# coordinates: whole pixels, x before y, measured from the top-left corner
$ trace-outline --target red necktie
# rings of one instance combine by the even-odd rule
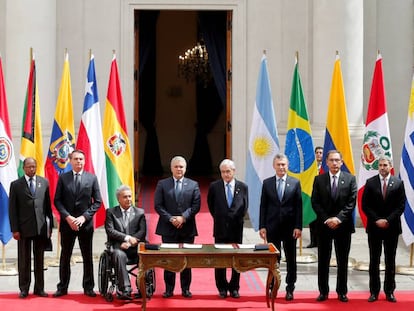
[[[383,186],[382,191],[383,197],[385,200],[387,187],[387,182],[386,178],[383,178]]]

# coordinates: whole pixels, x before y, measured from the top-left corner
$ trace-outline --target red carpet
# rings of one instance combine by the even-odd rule
[[[161,243],[161,237],[155,234],[156,225],[158,221],[158,215],[154,209],[154,192],[158,179],[144,179],[141,184],[141,188],[138,205],[145,209],[148,231],[148,240],[152,243]],[[214,243],[213,233],[213,220],[208,210],[206,197],[211,180],[204,178],[199,179],[195,178],[199,183],[201,194],[201,208],[196,217],[197,228],[199,235],[195,238],[195,243],[206,244],[210,244]],[[215,284],[214,273],[214,269],[192,269],[192,281],[191,292],[196,295],[217,294],[217,290]],[[240,286],[240,291],[241,295],[249,293],[252,295],[264,293],[265,287],[255,271],[249,271],[241,275]],[[156,269],[156,294],[162,294],[165,290],[163,278],[163,270]],[[177,276],[175,293],[180,295],[179,280]],[[227,270],[230,274],[230,269]]]
[[[111,310],[134,311],[139,311],[141,304],[140,300],[126,303],[115,300],[112,302],[106,302],[102,297],[92,298],[87,297],[80,293],[71,293],[67,296],[60,298],[41,298],[30,295],[25,299],[19,299],[16,293],[0,294],[0,299],[1,309],[5,311],[62,311],[72,310],[81,311],[107,311]],[[386,311],[394,308],[400,310],[412,310],[414,307],[414,293],[411,291],[396,291],[396,297],[399,301],[395,304],[384,301],[384,296],[380,294],[380,300],[373,303],[367,303],[368,292],[353,292],[349,293],[350,302],[346,303],[342,303],[335,299],[336,295],[332,294],[333,298],[318,304],[315,300],[317,293],[311,292],[299,292],[295,293],[295,300],[287,302],[282,298],[276,299],[275,306],[275,310],[282,311],[330,310],[341,311],[350,310],[357,311],[367,310]],[[185,299],[180,296],[167,299],[163,299],[159,293],[147,302],[147,311],[179,310],[190,311],[211,311],[215,310],[234,311],[252,310],[257,311],[269,311],[263,297],[257,295],[243,296],[239,299],[218,299],[216,294],[210,295],[194,295],[192,299]]]

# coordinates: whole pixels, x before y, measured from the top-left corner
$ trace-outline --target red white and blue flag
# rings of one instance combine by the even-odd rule
[[[9,215],[8,211],[9,207],[9,191],[11,182],[17,178],[17,170],[11,133],[8,110],[4,79],[3,74],[1,55],[0,58],[0,239],[3,244],[7,244],[12,236],[9,219]]]
[[[105,159],[102,130],[100,107],[95,71],[94,57],[92,54],[91,56],[86,79],[84,104],[82,116],[76,145],[76,149],[82,149],[85,153],[85,170],[95,174],[97,177],[102,198],[102,205],[95,215],[94,227],[99,227],[103,225],[105,220],[105,208],[108,208],[108,194]]]

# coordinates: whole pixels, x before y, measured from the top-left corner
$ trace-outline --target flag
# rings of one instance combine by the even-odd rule
[[[312,139],[312,134],[309,120],[298,67],[297,59],[296,59],[294,71],[290,101],[290,106],[288,118],[288,123],[285,148],[285,153],[289,160],[289,166],[288,170],[290,175],[300,180],[302,191],[303,213],[303,227],[312,222],[317,217],[312,208],[311,199],[314,178],[317,174],[317,164],[314,151],[314,147]]]
[[[31,62],[24,107],[22,126],[22,132],[20,152],[20,158],[18,172],[19,177],[24,176],[23,161],[28,157],[33,157],[37,163],[36,175],[44,176],[44,165],[43,150],[42,133],[40,115],[40,103],[37,85],[35,59],[33,55]]]
[[[128,135],[120,83],[119,79],[118,68],[115,54],[114,56],[111,65],[107,96],[104,114],[103,125],[103,129],[104,147],[107,171],[108,193],[109,207],[113,207],[119,204],[115,194],[116,190],[121,184],[128,185],[131,189],[134,197],[134,178],[133,163]],[[133,196],[133,203],[135,201]]]
[[[408,111],[408,115],[405,132],[404,141],[400,166],[400,176],[404,183],[406,198],[406,203],[404,212],[401,216],[402,228],[402,236],[404,241],[407,246],[414,243],[414,75],[413,77],[411,87],[411,93]]]
[[[0,239],[3,244],[7,244],[12,236],[9,219],[9,191],[11,182],[17,178],[17,170],[15,160],[14,150],[10,126],[7,102],[4,78],[3,76],[2,59],[0,55]]]
[[[65,57],[60,87],[56,107],[50,141],[50,144],[45,165],[45,177],[49,180],[50,188],[50,194],[54,214],[58,222],[60,220],[60,216],[54,205],[54,200],[55,192],[59,175],[72,169],[69,160],[69,154],[73,151],[75,144],[75,137],[73,111],[71,85],[69,60],[68,57],[68,53],[65,53]]]
[[[354,175],[355,173],[351,142],[348,127],[348,121],[344,89],[340,61],[339,57],[337,54],[334,66],[327,117],[327,122],[324,141],[324,152],[323,159],[325,159],[328,151],[333,150],[337,150],[341,152],[343,160],[343,164],[341,170]],[[326,172],[328,169],[325,161],[322,162],[321,172]]]
[[[264,179],[274,175],[273,162],[273,158],[279,151],[279,143],[275,117],[271,92],[271,88],[267,65],[267,58],[263,54],[260,67],[257,85],[256,96],[251,127],[246,167],[246,181],[249,191],[249,206],[248,210],[251,223],[256,232],[259,228],[260,202],[262,184]]]
[[[392,161],[392,149],[387,110],[382,64],[382,58],[379,53],[375,65],[367,113],[364,138],[362,146],[360,161],[360,166],[358,180],[358,208],[360,217],[365,228],[366,227],[367,219],[365,214],[362,209],[362,197],[366,180],[373,176],[378,174],[378,160],[380,156],[385,156]],[[392,169],[390,174],[394,174],[394,169]]]
[[[98,90],[96,81],[94,57],[95,56],[91,55],[87,75],[85,87],[85,96],[82,116],[77,138],[76,149],[82,149],[85,153],[85,164],[84,169],[95,174],[97,176],[103,203],[95,215],[94,227],[99,227],[103,225],[105,220],[105,210],[108,206],[108,197],[106,171],[105,158],[103,144],[102,125],[101,120],[100,105],[98,95]]]

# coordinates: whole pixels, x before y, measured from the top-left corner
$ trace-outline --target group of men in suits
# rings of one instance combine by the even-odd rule
[[[320,293],[316,300],[325,302],[329,294],[329,268],[333,242],[337,261],[337,280],[336,291],[340,301],[347,302],[347,270],[352,234],[355,230],[352,214],[355,208],[357,192],[356,177],[341,170],[342,156],[338,150],[329,150],[326,156],[328,171],[315,177],[311,199],[312,207],[317,215],[318,244],[318,285]],[[73,170],[59,176],[54,202],[60,214],[61,250],[59,275],[60,279],[54,297],[66,295],[70,278],[70,259],[76,237],[82,252],[84,272],[83,283],[85,296],[95,297],[92,258],[93,216],[102,203],[96,176],[83,170],[85,159],[82,150],[74,150],[69,158]],[[48,183],[46,179],[36,175],[36,160],[27,157],[23,166],[26,175],[10,184],[10,222],[13,236],[18,242],[18,257],[20,298],[27,297],[30,284],[30,255],[32,242],[34,249],[35,277],[34,294],[45,298],[43,274],[43,254],[53,225]],[[377,301],[380,288],[379,265],[382,245],[384,245],[386,267],[384,289],[388,301],[395,302],[395,256],[401,227],[400,218],[405,206],[405,194],[403,182],[390,174],[392,164],[389,159],[382,157],[378,160],[379,174],[367,180],[362,200],[368,223],[367,228],[370,256],[369,277],[370,293],[369,302]],[[302,225],[302,192],[299,180],[287,174],[289,162],[285,154],[277,154],[272,161],[275,175],[263,181],[260,205],[260,237],[266,242],[271,242],[285,253],[287,266],[285,300],[294,300],[293,294],[297,277],[296,240],[301,237]],[[182,156],[174,156],[170,164],[172,176],[158,181],[154,196],[154,205],[159,218],[155,233],[161,236],[163,243],[193,243],[198,233],[195,218],[200,209],[200,190],[197,182],[184,176],[188,165]],[[131,287],[126,266],[127,262],[137,259],[137,246],[140,241],[145,241],[146,227],[144,210],[133,206],[131,189],[127,186],[121,186],[116,193],[119,205],[106,211],[105,227],[112,250],[119,283],[119,299],[131,299]],[[248,186],[235,178],[235,165],[232,160],[224,159],[219,166],[221,178],[211,183],[207,195],[208,207],[214,221],[213,231],[215,243],[242,243],[244,217],[248,208]],[[239,298],[240,276],[233,268],[229,282],[226,277],[226,269],[215,269],[215,280],[220,298],[227,298],[227,293],[234,298]],[[181,292],[183,297],[190,299],[191,269],[187,268],[180,273]],[[176,277],[174,272],[164,270],[165,291],[163,298],[173,297]]]

